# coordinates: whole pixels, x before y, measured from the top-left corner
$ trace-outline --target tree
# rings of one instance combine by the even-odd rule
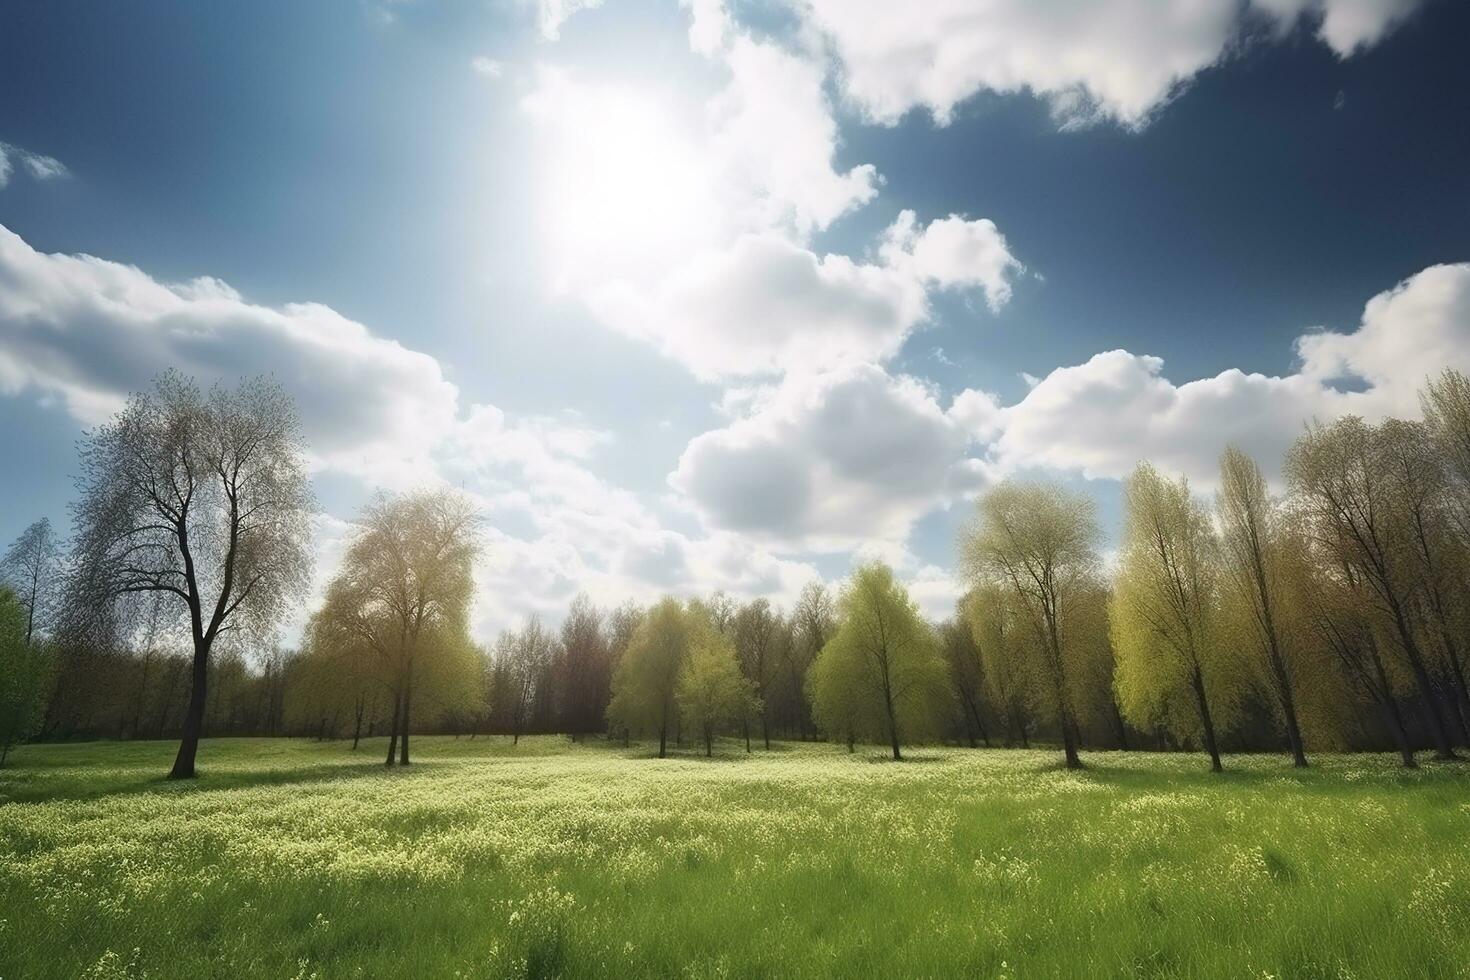
[[[700,612],[686,607],[676,599],[665,598],[647,612],[635,629],[613,677],[612,696],[608,709],[609,721],[629,731],[652,731],[658,734],[660,759],[666,756],[668,735],[678,710],[676,695],[681,671],[700,629],[715,629]]]
[[[42,518],[28,526],[7,550],[0,562],[0,581],[7,583],[26,612],[24,639],[28,645],[33,642],[36,631],[46,629],[54,612],[55,592],[60,564],[60,545],[48,518]]]
[[[1230,607],[1241,612],[1245,629],[1284,727],[1295,767],[1308,766],[1298,715],[1299,659],[1288,644],[1282,589],[1283,538],[1278,504],[1268,496],[1264,477],[1253,459],[1232,445],[1221,458],[1221,484],[1215,504],[1221,529],[1224,572],[1222,583],[1231,600]]]
[[[43,717],[49,678],[48,661],[42,646],[31,642],[29,635],[30,609],[7,588],[0,586],[0,766],[3,766],[12,747],[25,741],[38,731]]]
[[[1384,616],[1423,701],[1438,758],[1454,758],[1442,707],[1414,621],[1412,547],[1407,539],[1404,501],[1396,496],[1387,435],[1355,416],[1345,416],[1328,425],[1313,425],[1292,447],[1286,459],[1286,473],[1306,534],[1325,565],[1344,568]]]
[[[356,648],[376,655],[388,681],[392,706],[387,763],[405,765],[410,763],[409,736],[416,684],[437,678],[436,661],[452,654],[453,662],[473,671],[467,621],[473,587],[472,564],[479,552],[476,511],[467,497],[447,488],[394,496],[380,494],[369,503],[361,515],[338,574],[328,588],[326,604],[334,621],[352,636]],[[468,692],[475,688],[471,678],[457,687]],[[452,691],[457,685],[442,680]]]
[[[1042,688],[1036,676],[1039,658],[1025,656],[1020,649],[1023,630],[1015,608],[1018,604],[1007,587],[992,582],[974,587],[962,601],[963,618],[975,641],[981,663],[981,674],[987,699],[998,708],[1005,726],[1005,745],[1011,748],[1018,740],[1023,747],[1029,747],[1028,727]]]
[[[502,633],[496,647],[496,659],[504,666],[500,675],[506,685],[503,702],[509,711],[514,744],[518,744],[534,705],[538,687],[556,655],[556,639],[540,625],[539,617],[532,615],[521,631],[508,630]]]
[[[707,757],[712,755],[713,738],[719,729],[760,711],[760,700],[750,679],[742,675],[733,646],[727,637],[710,628],[697,628],[690,649],[679,674],[676,697],[686,725],[699,734],[705,746]]]
[[[337,734],[341,719],[348,719],[351,725],[353,750],[357,749],[365,723],[375,722],[392,686],[385,662],[364,645],[362,638],[353,630],[351,620],[339,618],[344,608],[329,602],[309,620],[305,633],[303,647],[294,664],[292,682],[289,688],[289,711],[295,723],[324,737]]]
[[[988,582],[1003,584],[1015,601],[1015,608],[1033,635],[1038,677],[1061,731],[1066,767],[1079,768],[1077,714],[1068,677],[1076,653],[1066,627],[1071,605],[1091,586],[1097,564],[1096,542],[1099,533],[1091,499],[1048,482],[1028,483],[1005,480],[980,499],[978,520],[961,533],[961,560],[973,584]]]
[[[562,728],[574,738],[601,730],[610,693],[609,645],[603,629],[603,617],[585,594],[578,594],[573,600],[561,630],[560,682],[558,688],[561,699],[559,714]]]
[[[858,567],[844,587],[838,603],[839,617],[837,630],[820,652],[813,667],[813,693],[815,716],[830,732],[881,738],[890,746],[893,759],[901,761],[901,742],[921,739],[931,734],[948,696],[945,668],[934,632],[888,566],[876,562]]]
[[[810,669],[818,654],[836,628],[835,604],[827,587],[819,581],[813,581],[804,586],[790,616],[791,638],[781,649],[782,661],[786,669],[790,690],[796,695],[795,704],[801,737],[805,740],[811,727],[810,702],[806,689]]]
[[[1405,720],[1399,704],[1400,690],[1406,685],[1395,665],[1384,656],[1378,636],[1382,617],[1351,564],[1333,567],[1304,556],[1287,566],[1293,580],[1293,590],[1303,607],[1309,635],[1332,657],[1350,687],[1380,710],[1384,725],[1399,752],[1404,768],[1417,768]]]
[[[1202,734],[1213,772],[1222,770],[1216,727],[1228,721],[1236,705],[1239,679],[1219,634],[1219,550],[1206,511],[1191,494],[1185,478],[1170,482],[1144,461],[1124,483],[1125,523],[1111,619],[1118,660],[1118,690],[1125,715],[1142,727],[1161,721],[1178,735]]]
[[[68,586],[68,609],[95,620],[97,612],[137,604],[129,600],[160,594],[171,598],[170,615],[187,623],[193,654],[189,703],[171,778],[192,778],[205,709],[211,649],[222,633],[268,634],[304,587],[310,571],[308,520],[312,505],[294,406],[281,387],[266,379],[249,380],[232,390],[217,386],[204,395],[192,381],[173,371],[158,378],[152,392],[132,395],[121,413],[83,438],[77,500],[73,506],[75,554]]]
[[[739,666],[755,692],[756,697],[752,704],[758,704],[764,748],[770,750],[769,696],[785,626],[779,613],[772,610],[768,600],[761,598],[741,606],[734,616],[732,629]],[[747,749],[749,744],[748,727],[747,723]]]
[[[961,720],[970,747],[976,747],[978,737],[989,748],[990,740],[985,718],[987,711],[985,704],[985,680],[980,651],[969,624],[964,615],[965,600],[961,599],[955,618],[944,622],[938,627],[943,655],[948,669],[948,674],[961,715]]]
[[[1434,670],[1439,676],[1449,713],[1458,718],[1462,739],[1470,746],[1470,700],[1460,634],[1464,631],[1464,585],[1467,562],[1464,543],[1456,538],[1446,467],[1426,425],[1389,418],[1380,425],[1384,473],[1390,485],[1391,498],[1399,504],[1391,517],[1407,547],[1407,567],[1414,604],[1414,618],[1421,627]]]
[[[1446,369],[1440,376],[1430,381],[1420,393],[1420,399],[1424,423],[1439,452],[1449,484],[1449,512],[1461,541],[1470,543],[1470,377],[1452,369]]]

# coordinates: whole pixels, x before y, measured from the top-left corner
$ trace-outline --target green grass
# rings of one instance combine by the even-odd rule
[[[208,741],[201,749],[201,779],[186,785],[163,782],[172,743],[31,746],[17,750],[0,786],[0,977],[322,977],[628,976],[1403,977],[1470,977],[1470,765],[1443,764],[1405,773],[1388,757],[1318,757],[1316,768],[1298,774],[1280,757],[1232,757],[1226,775],[1212,777],[1202,756],[1092,753],[1082,774],[1059,770],[1055,753],[926,749],[902,765],[828,746],[787,745],[750,757],[730,742],[721,757],[652,759],[642,750],[545,739],[415,739],[419,762],[405,771],[384,771],[380,739],[353,753],[342,743],[271,740]]]

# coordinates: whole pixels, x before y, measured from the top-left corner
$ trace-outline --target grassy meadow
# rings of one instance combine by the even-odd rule
[[[927,749],[896,765],[872,751],[786,743],[747,758],[741,745],[722,743],[713,761],[691,754],[659,761],[639,746],[573,745],[564,738],[460,739],[416,738],[416,763],[402,772],[381,767],[382,740],[361,747],[296,740],[216,740],[203,743],[197,783],[166,783],[173,742],[24,746],[0,774],[0,977],[169,978],[229,977],[340,978],[901,976],[1032,977],[1470,977],[1470,766],[1433,764],[1403,772],[1389,756],[1322,756],[1304,773],[1277,756],[1229,757],[1227,774],[1212,777],[1202,756],[1092,753],[1080,774],[1059,769],[1054,751]]]

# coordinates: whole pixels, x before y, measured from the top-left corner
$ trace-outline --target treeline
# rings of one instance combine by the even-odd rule
[[[1079,765],[1083,749],[1202,750],[1217,770],[1230,750],[1281,750],[1302,766],[1314,750],[1394,750],[1411,767],[1420,748],[1446,759],[1470,742],[1470,379],[1450,370],[1424,387],[1422,421],[1343,419],[1309,426],[1283,460],[1284,492],[1273,492],[1256,461],[1233,446],[1222,455],[1217,489],[1206,497],[1143,462],[1124,483],[1124,529],[1115,560],[1104,562],[1092,500],[1052,482],[1006,481],[985,492],[957,544],[967,589],[950,620],[928,622],[889,567],[864,564],[836,591],[813,582],[788,612],[762,598],[740,603],[723,594],[601,610],[579,595],[555,631],[533,618],[481,648],[467,631],[479,539],[475,510],[463,495],[441,490],[375,498],[360,514],[342,566],[294,652],[259,644],[300,579],[300,515],[309,501],[291,439],[291,410],[269,385],[204,396],[172,375],[90,439],[69,555],[44,520],[30,527],[5,555],[6,591],[0,594],[0,739],[144,737],[249,734],[351,739],[388,734],[387,763],[409,763],[411,733],[501,734],[556,733],[712,749],[716,737],[733,736],[752,752],[783,738],[881,744],[897,759],[913,743],[1061,747],[1067,765]],[[207,439],[179,440],[177,430],[191,424]]]

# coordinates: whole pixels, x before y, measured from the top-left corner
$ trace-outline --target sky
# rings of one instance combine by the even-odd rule
[[[486,518],[474,628],[483,639],[533,613],[555,623],[579,589],[603,604],[718,591],[788,603],[809,580],[838,581],[861,559],[892,562],[929,614],[947,616],[961,590],[954,541],[983,489],[1006,477],[1055,479],[1096,499],[1106,552],[1118,534],[1120,478],[1146,457],[1209,495],[1223,446],[1238,443],[1276,476],[1284,450],[1310,419],[1418,415],[1416,388],[1444,366],[1470,367],[1470,5],[1456,0],[707,0],[512,0],[95,4],[8,4],[0,25],[0,541],[42,515],[66,528],[76,440],[169,366],[209,383],[269,373],[297,398],[317,496],[317,596],[340,556],[356,510],[374,493],[449,483],[474,497]]]

